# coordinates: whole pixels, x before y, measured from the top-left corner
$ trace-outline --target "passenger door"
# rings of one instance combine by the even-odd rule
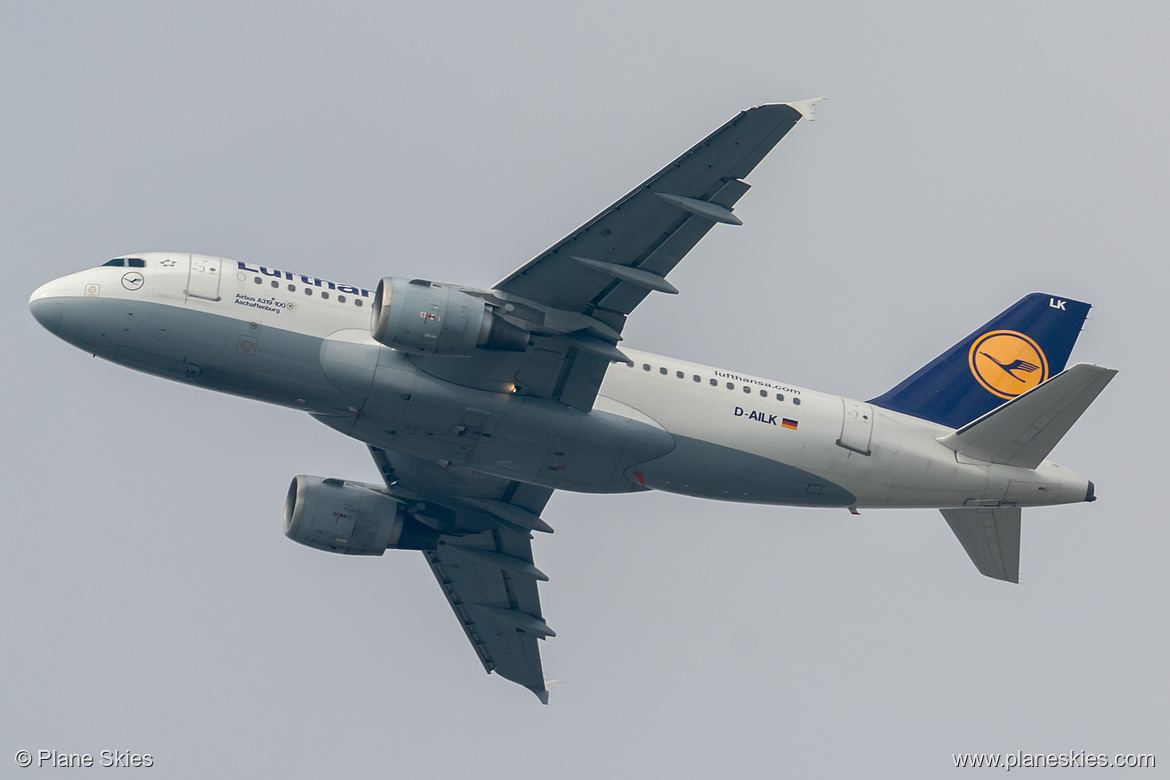
[[[871,454],[870,447],[872,435],[872,426],[873,410],[870,404],[854,401],[850,399],[842,398],[843,408],[843,418],[841,434],[836,443],[840,446],[867,456]]]
[[[191,254],[190,259],[188,284],[186,291],[188,298],[194,297],[214,301],[220,300],[219,292],[221,271],[221,259]]]

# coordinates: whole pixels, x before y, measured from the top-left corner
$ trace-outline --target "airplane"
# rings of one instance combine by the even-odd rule
[[[332,553],[382,556],[387,549],[421,550],[484,668],[529,689],[548,704],[538,641],[555,636],[541,612],[537,583],[549,579],[532,561],[533,532],[553,532],[542,513],[554,490],[619,494],[655,490],[724,501],[802,507],[938,509],[981,574],[1018,583],[1021,508],[1096,500],[1094,483],[1047,458],[1050,452],[1117,372],[1084,362],[1065,368],[1090,305],[1046,292],[1027,295],[889,391],[866,401],[813,391],[798,385],[627,348],[621,344],[625,320],[649,294],[679,292],[665,277],[715,224],[742,225],[732,208],[750,187],[743,179],[802,118],[811,118],[816,99],[746,109],[587,223],[488,289],[386,276],[372,289],[249,262],[183,252],[135,252],[44,284],[30,296],[31,313],[50,332],[87,352],[148,374],[303,411],[368,447],[384,481],[381,485],[298,474],[291,482],[284,506],[284,533],[294,541]]]

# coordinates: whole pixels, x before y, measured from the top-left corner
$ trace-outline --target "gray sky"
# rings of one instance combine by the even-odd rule
[[[1169,529],[1161,495],[1170,425],[1156,402],[1167,385],[1168,122],[1165,3],[657,3],[341,4],[4,3],[0,8],[0,234],[5,248],[2,323],[12,346],[3,403],[6,519],[0,526],[0,767],[19,749],[151,752],[158,776],[487,776],[938,776],[952,769],[952,752],[1152,752],[1170,766],[1170,677],[1166,670]],[[420,555],[355,560],[302,548],[281,535],[283,493],[295,473],[378,480],[364,447],[298,414],[147,377],[84,355],[42,330],[25,305],[36,285],[126,252],[163,249],[213,253],[371,286],[385,274],[488,286],[556,241],[746,106],[818,96],[831,97],[759,166],[737,211],[746,226],[716,229],[671,276],[681,296],[651,296],[626,328],[628,345],[866,399],[882,392],[1028,291],[1041,290],[1095,304],[1073,357],[1123,371],[1053,455],[1098,484],[1098,503],[1026,512],[1019,587],[980,577],[937,512],[813,510],[725,505],[659,494],[619,497],[556,494],[544,515],[558,531],[535,542],[545,614],[559,636],[543,645],[547,675],[565,680],[544,708],[526,690],[484,674]]]

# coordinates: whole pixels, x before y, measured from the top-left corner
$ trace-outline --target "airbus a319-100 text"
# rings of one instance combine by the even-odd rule
[[[926,507],[939,509],[980,572],[992,578],[1017,582],[1021,508],[1095,500],[1092,482],[1046,458],[1116,371],[1085,363],[1065,367],[1090,305],[1053,294],[1029,294],[888,392],[866,402],[624,347],[621,343],[625,320],[650,293],[677,293],[666,276],[715,224],[741,224],[732,209],[749,188],[744,178],[818,101],[761,105],[744,111],[583,226],[487,290],[388,276],[371,289],[248,262],[180,252],[137,252],[49,282],[31,295],[31,313],[49,331],[88,352],[146,373],[301,410],[367,445],[383,477],[383,485],[303,475],[293,478],[284,509],[284,533],[297,542],[338,554],[381,555],[388,549],[421,550],[484,667],[549,699],[537,641],[555,635],[542,614],[536,583],[547,578],[532,561],[532,533],[553,531],[542,513],[554,490],[606,493],[658,490],[727,501],[807,507]]]

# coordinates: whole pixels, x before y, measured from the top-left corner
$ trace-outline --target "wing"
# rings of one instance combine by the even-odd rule
[[[651,291],[678,292],[663,279],[716,223],[742,224],[730,210],[749,187],[742,180],[818,100],[765,105],[744,111],[597,216],[497,284],[496,290],[560,310],[596,315],[620,333],[625,318]]]
[[[553,491],[451,467],[443,468],[430,461],[396,455],[371,446],[371,452],[392,495],[412,503],[415,517],[450,533],[441,533],[436,550],[423,553],[484,668],[531,690],[547,705],[548,697],[537,640],[556,635],[543,620],[536,581],[549,579],[534,566],[530,530],[552,531],[539,517]]]
[[[550,398],[583,410],[590,409],[610,361],[629,361],[617,348],[626,318],[651,291],[677,293],[665,277],[716,223],[741,224],[731,209],[750,186],[742,180],[820,99],[792,103],[763,105],[744,111],[584,225],[498,283],[490,293],[493,303],[533,333],[531,349],[521,354],[484,353],[458,360],[417,356],[412,359],[424,370],[458,384]]]

